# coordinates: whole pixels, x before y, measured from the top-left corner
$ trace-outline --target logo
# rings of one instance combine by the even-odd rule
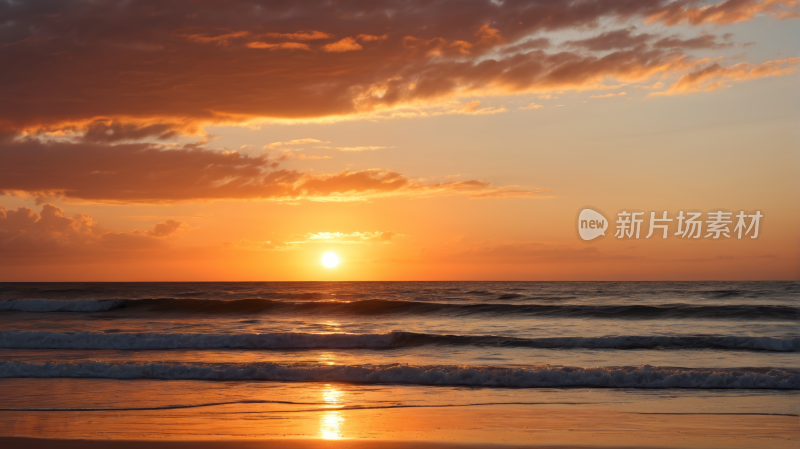
[[[702,211],[683,210],[673,213],[665,210],[645,212],[627,209],[616,214],[614,238],[619,239],[645,239],[657,238],[666,239],[671,236],[682,239],[740,240],[748,238],[755,239],[759,237],[761,220],[764,216],[760,210],[741,210],[734,216],[735,211],[721,209],[709,211],[704,215]],[[577,231],[581,240],[590,241],[605,235],[610,223],[603,214],[587,207],[581,210],[578,215]]]
[[[578,217],[578,231],[581,239],[588,241],[601,236],[605,236],[605,232],[609,226],[608,220],[600,213],[588,208],[581,210]]]

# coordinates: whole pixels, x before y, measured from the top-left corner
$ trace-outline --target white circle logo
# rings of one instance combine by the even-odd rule
[[[605,236],[605,232],[608,227],[608,220],[601,214],[591,209],[586,208],[581,211],[578,217],[578,229],[580,238],[586,241],[592,240],[600,236]]]

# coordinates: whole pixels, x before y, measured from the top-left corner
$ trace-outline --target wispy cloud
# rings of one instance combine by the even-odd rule
[[[593,95],[589,97],[591,98],[609,98],[623,96],[627,95],[627,93],[625,92],[621,92],[619,93],[611,93],[600,95]]]
[[[760,64],[741,63],[728,67],[724,67],[716,63],[702,69],[688,73],[680,77],[677,81],[664,91],[650,93],[647,97],[668,96],[711,91],[731,86],[727,83],[739,82],[761,78],[791,74],[796,72],[800,58],[791,58],[789,59],[768,61]]]
[[[277,149],[288,146],[299,146],[311,144],[326,143],[330,142],[324,142],[320,140],[311,138],[304,138],[302,139],[297,139],[284,142],[274,142],[263,146],[263,149],[268,150],[272,150]]]
[[[298,241],[293,243],[312,243],[316,242],[335,243],[349,244],[358,243],[389,243],[392,239],[402,235],[391,231],[385,231],[363,232],[357,231],[352,233],[332,232],[324,232],[310,233],[305,235],[303,240]]]
[[[313,148],[324,149],[333,149],[341,151],[349,152],[353,152],[372,151],[383,149],[394,148],[394,146],[362,146],[346,147],[324,146],[317,146]]]
[[[309,155],[301,153],[297,154],[291,150],[287,149],[282,152],[280,156],[278,156],[277,161],[294,160],[313,160],[330,159],[333,157],[331,156]]]
[[[494,187],[489,182],[474,180],[438,183],[423,183],[392,170],[377,169],[321,174],[279,168],[280,158],[271,159],[267,155],[249,156],[233,151],[218,151],[194,147],[177,148],[151,143],[119,144],[115,145],[81,142],[44,141],[29,138],[0,143],[0,192],[21,192],[41,198],[58,197],[103,202],[153,203],[220,200],[225,199],[254,199],[284,201],[303,199],[317,201],[354,201],[387,196],[466,195],[473,198],[508,196],[538,197],[544,190]]]
[[[247,43],[247,47],[257,49],[280,50],[310,50],[310,48],[307,44],[295,42],[269,43],[257,41]]]
[[[273,32],[265,33],[258,36],[260,37],[279,38],[293,40],[321,40],[328,39],[332,37],[330,34],[319,31],[300,31],[302,32],[286,33],[279,33]]]
[[[527,106],[525,106],[517,109],[524,110],[538,109],[545,108],[543,107],[545,106],[534,103],[531,103]]]

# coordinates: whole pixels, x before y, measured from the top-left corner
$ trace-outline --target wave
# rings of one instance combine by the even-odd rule
[[[487,315],[520,315],[620,319],[738,319],[757,320],[761,319],[800,320],[800,308],[787,306],[731,305],[700,305],[678,304],[646,305],[562,305],[540,304],[492,304],[482,303],[460,304],[396,300],[316,301],[293,302],[262,299],[212,300],[173,298],[159,298],[161,299],[115,300],[12,300],[0,301],[0,311],[49,312],[100,312],[119,309],[159,312],[175,312],[217,314],[247,314],[272,312],[326,314],[380,315],[395,314],[447,314],[460,316],[480,314]]]
[[[97,361],[77,363],[50,363],[0,362],[0,378],[98,378],[123,379],[190,379],[228,381],[239,380],[380,383],[426,385],[525,388],[560,387],[641,388],[745,389],[800,389],[800,372],[780,369],[701,369],[663,368],[646,365],[639,367],[598,367],[586,368],[549,366],[511,369],[487,367],[387,365],[376,366],[366,365],[321,366],[317,365],[281,365],[269,363],[245,364],[210,364],[206,365],[149,363],[115,364]]]
[[[582,348],[587,349],[713,349],[800,352],[800,338],[751,337],[731,336],[625,336],[522,338],[495,336],[467,336],[396,332],[380,334],[320,334],[298,333],[225,334],[95,333],[84,332],[74,333],[2,331],[0,335],[0,349],[67,349],[156,350],[179,349],[248,349],[255,350],[278,349],[389,349],[438,345],[539,348],[552,349]]]
[[[122,305],[126,300],[117,299],[113,300],[56,300],[34,299],[26,300],[10,300],[0,301],[0,311],[44,312],[97,312],[110,310]]]

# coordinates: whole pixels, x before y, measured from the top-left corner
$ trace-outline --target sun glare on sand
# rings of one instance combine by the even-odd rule
[[[328,268],[333,268],[339,265],[340,261],[339,257],[333,252],[328,252],[323,255],[321,261],[324,266]]]

